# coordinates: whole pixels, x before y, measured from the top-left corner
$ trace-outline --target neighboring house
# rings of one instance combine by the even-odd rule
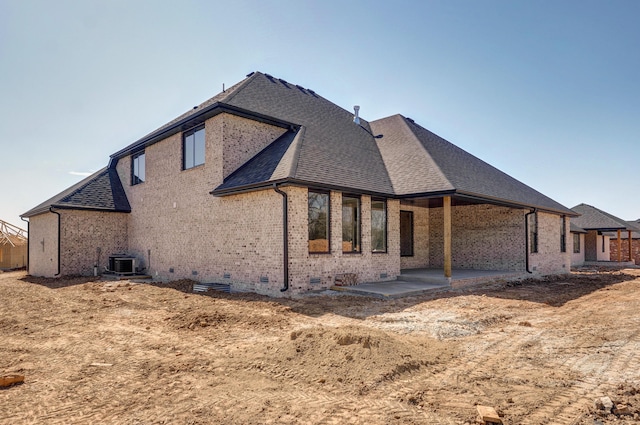
[[[25,230],[4,221],[0,220],[0,270],[6,270],[17,269],[26,267],[27,261],[27,246],[28,236]]]
[[[621,241],[620,245],[616,239],[618,234],[608,234],[612,237],[610,244],[611,260],[615,261],[619,256],[623,259],[632,259],[629,261],[634,261],[636,265],[640,265],[640,231],[632,231],[629,238],[629,232],[621,232]],[[640,219],[635,221],[627,221],[628,225],[634,227],[640,227]],[[628,255],[631,250],[631,257]]]
[[[578,267],[584,265],[585,261],[585,237],[588,232],[584,229],[575,224],[575,218],[570,222],[571,244],[571,250],[572,254],[571,259],[571,267]]]
[[[133,254],[149,274],[160,279],[191,278],[198,281],[229,283],[234,290],[248,290],[271,295],[327,288],[346,273],[360,282],[394,280],[405,268],[439,268],[447,278],[453,268],[508,271],[536,275],[570,272],[571,256],[566,240],[572,211],[400,115],[369,122],[319,96],[315,91],[258,72],[112,155],[108,167],[25,213],[37,244],[32,244],[29,273],[45,276],[91,273],[95,265],[102,269],[111,253]]]
[[[608,262],[612,261],[616,262],[629,261],[628,253],[626,257],[621,256],[622,234],[624,232],[630,234],[634,231],[640,231],[637,225],[626,221],[604,211],[590,205],[582,203],[571,209],[581,215],[579,217],[572,219],[572,223],[587,231],[584,241],[584,262]],[[610,248],[615,243],[618,248],[615,258],[612,254]]]

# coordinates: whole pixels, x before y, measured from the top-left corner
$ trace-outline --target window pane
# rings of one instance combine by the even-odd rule
[[[372,200],[371,213],[371,229],[372,251],[375,252],[386,252],[386,201],[380,201]]]
[[[143,152],[132,156],[131,184],[134,185],[141,183],[145,181],[145,153]]]
[[[360,200],[361,199],[343,196],[342,207],[342,216],[343,252],[360,252]]]
[[[188,169],[194,167],[194,134],[189,134],[191,135],[185,136],[184,145],[184,169]]]
[[[309,253],[329,253],[329,194],[325,193],[310,192],[308,194],[308,211]]]
[[[137,175],[140,182],[144,182],[145,180],[145,155],[143,152],[142,154],[138,156],[138,173]]]
[[[194,166],[204,164],[205,160],[205,134],[204,128],[199,130],[194,133]]]

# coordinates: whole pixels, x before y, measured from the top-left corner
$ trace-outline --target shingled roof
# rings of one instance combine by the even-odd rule
[[[377,141],[393,183],[395,194],[404,197],[412,197],[423,194],[450,192],[460,197],[479,198],[556,212],[569,215],[576,215],[571,211],[562,205],[485,162],[417,124],[412,120],[399,115],[394,116],[371,122],[371,128],[375,134],[381,133],[385,137]]]
[[[47,211],[52,207],[62,209],[74,209],[95,210],[113,212],[130,212],[131,208],[115,168],[103,168],[95,173],[23,214],[22,217],[31,217]]]
[[[114,169],[119,159],[224,112],[270,123],[288,129],[285,133],[226,178],[221,185],[213,189],[211,193],[218,196],[268,187],[274,183],[292,184],[389,197],[432,197],[450,195],[459,200],[474,202],[490,202],[524,208],[533,208],[573,216],[574,212],[402,116],[397,115],[369,123],[361,118],[360,126],[353,122],[353,114],[329,101],[311,90],[259,72],[254,72],[238,83],[112,155],[110,166],[24,214],[30,217],[51,207],[96,209],[112,211],[131,211]],[[373,134],[382,134],[382,139],[376,138]]]
[[[221,102],[299,125],[302,129],[294,136],[284,136],[288,142],[279,139],[261,152],[230,176],[211,193],[222,195],[277,181],[312,185],[317,184],[343,190],[400,197],[429,196],[447,194],[471,199],[539,209],[574,216],[574,212],[402,116],[397,115],[368,123],[361,119],[361,125],[354,124],[352,113],[339,107],[309,90],[261,73],[255,73],[230,96]],[[270,173],[256,173],[254,168],[261,163]],[[375,139],[373,134],[381,134],[383,138]]]
[[[595,207],[587,204],[581,203],[571,209],[580,214],[580,217],[574,218],[573,217],[572,222],[586,230],[611,231],[623,230],[624,231],[640,231],[640,227],[632,222],[628,222]]]

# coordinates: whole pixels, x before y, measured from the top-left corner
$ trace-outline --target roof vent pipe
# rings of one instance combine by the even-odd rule
[[[355,122],[353,123],[360,125],[359,111],[360,107],[361,106],[355,105],[354,108],[355,113],[353,121]]]

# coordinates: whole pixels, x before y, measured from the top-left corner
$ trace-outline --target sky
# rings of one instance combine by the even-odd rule
[[[358,104],[362,118],[372,120],[400,113],[569,208],[584,202],[627,220],[640,219],[640,47],[640,1],[540,0],[305,1],[197,0],[164,1],[130,0],[0,0],[0,219],[27,228],[18,216],[108,164],[110,155],[233,84],[252,71],[264,72],[311,89],[347,110]]]

